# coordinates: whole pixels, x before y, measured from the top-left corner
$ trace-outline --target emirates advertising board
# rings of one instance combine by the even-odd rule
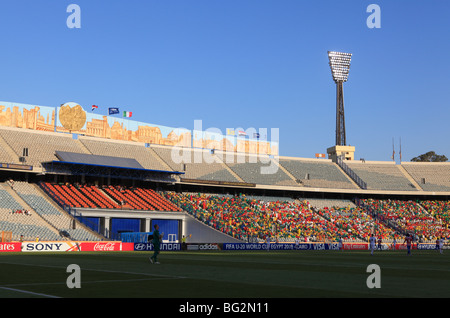
[[[20,252],[21,250],[21,243],[19,242],[3,242],[1,243],[0,244],[0,252]]]

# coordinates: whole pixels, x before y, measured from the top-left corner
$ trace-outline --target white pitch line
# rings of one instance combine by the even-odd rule
[[[169,275],[163,275],[151,273],[130,272],[126,271],[107,270],[103,269],[102,269],[80,268],[83,270],[94,271],[105,272],[114,273],[129,274],[138,275],[151,276],[163,278],[170,278],[183,279],[188,277]],[[28,264],[9,262],[0,262],[0,264],[20,265],[25,266],[39,267],[52,268],[67,268],[63,266],[50,265],[32,264]],[[159,266],[157,265],[153,265],[149,264],[150,268],[152,266]]]
[[[128,282],[137,281],[147,281],[162,280],[173,279],[177,279],[179,278],[171,277],[158,277],[156,278],[150,278],[134,279],[112,280],[105,280],[87,281],[83,281],[82,284],[104,283]],[[6,284],[2,286],[0,286],[0,288],[5,288],[23,286],[33,286],[54,285],[65,285],[68,283],[64,282],[58,282],[48,283],[42,282],[44,283],[30,283],[10,284]]]
[[[11,288],[0,286],[1,289],[12,291],[23,293],[39,296],[41,296],[51,298],[60,298],[60,297],[52,295],[45,294],[41,293],[37,293],[29,291],[22,290],[18,289]]]
[[[155,278],[141,279],[117,280],[107,280],[97,281],[83,282],[83,284],[92,283],[104,283],[115,282],[138,281],[151,280],[174,279],[183,279],[187,277],[165,275],[161,275],[149,273],[140,273],[123,271],[119,271],[98,269],[92,269],[84,268],[84,270],[104,272],[115,273],[128,274],[149,276],[153,276]],[[1,289],[23,293],[39,296],[51,298],[61,298],[61,297],[39,293],[18,289],[7,287],[5,286],[27,286],[38,285],[61,284],[65,284],[66,282],[62,283],[58,282],[59,283],[48,283],[16,284],[8,284],[0,287]],[[9,264],[16,265],[31,266],[51,268],[66,268],[61,266],[50,265],[28,264],[8,262],[0,262],[0,264]]]

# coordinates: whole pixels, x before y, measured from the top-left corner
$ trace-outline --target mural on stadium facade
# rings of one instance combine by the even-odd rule
[[[3,126],[57,132],[81,134],[83,135],[117,140],[132,141],[162,145],[189,147],[223,150],[223,151],[278,155],[278,142],[269,141],[264,138],[251,138],[232,133],[227,130],[226,136],[220,132],[202,131],[193,131],[183,128],[175,128],[136,121],[131,119],[98,114],[85,111],[81,105],[71,102],[63,104],[59,107],[53,107],[7,102],[0,102],[0,125]]]
[[[57,112],[59,115],[56,124],[56,131],[61,132],[67,132],[81,134],[88,136],[127,141],[133,141],[154,144],[187,147],[191,147],[191,134],[190,130],[182,128],[175,128],[145,123],[129,119],[86,112],[78,104],[71,102],[58,107]],[[83,115],[86,119],[84,124],[72,130],[78,121],[82,122]],[[66,114],[71,116],[71,120],[66,121]]]
[[[55,108],[53,107],[41,106],[17,103],[5,102],[0,102],[0,125],[10,127],[23,128],[48,131],[54,131],[55,121]]]

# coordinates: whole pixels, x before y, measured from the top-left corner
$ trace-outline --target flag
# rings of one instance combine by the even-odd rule
[[[132,116],[132,112],[124,111],[123,113],[123,117],[131,117]]]
[[[114,107],[115,108],[109,108],[109,115],[117,114],[119,113],[119,109]]]
[[[98,106],[96,105],[92,105],[92,111],[94,111],[94,109],[98,109]]]
[[[239,132],[238,130],[238,135],[241,136],[246,136],[247,135],[244,131],[240,130]]]

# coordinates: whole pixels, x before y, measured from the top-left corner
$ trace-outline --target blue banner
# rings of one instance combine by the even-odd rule
[[[117,108],[110,108],[108,109],[109,111],[109,115],[117,114],[119,113],[119,109]]]

